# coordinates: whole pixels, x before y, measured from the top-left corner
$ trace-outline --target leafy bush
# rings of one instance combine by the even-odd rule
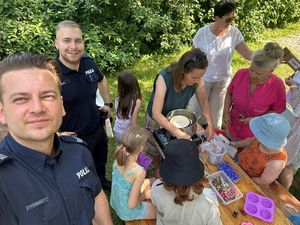
[[[184,44],[191,44],[191,40],[197,29],[205,24],[214,20],[213,10],[216,0],[111,0],[12,0],[0,2],[0,58],[20,52],[29,51],[40,52],[55,56],[56,52],[53,43],[56,22],[68,19],[78,22],[82,28],[87,50],[96,60],[100,67],[109,72],[128,67],[133,61],[143,55],[157,52],[166,53],[177,51]],[[238,12],[237,24],[247,39],[254,39],[266,27],[274,27],[281,26],[292,20],[299,19],[300,11],[300,2],[296,0],[236,0]]]

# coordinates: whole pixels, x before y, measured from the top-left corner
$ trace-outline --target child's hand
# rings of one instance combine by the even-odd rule
[[[143,191],[144,199],[148,200],[149,199],[150,201],[151,197],[151,188],[149,185],[144,191],[144,193]]]
[[[285,78],[285,84],[289,86],[291,86],[295,84],[296,84],[292,77],[287,77],[289,78]]]

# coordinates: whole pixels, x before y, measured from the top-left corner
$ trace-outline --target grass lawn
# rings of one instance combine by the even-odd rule
[[[140,125],[143,126],[145,111],[150,95],[152,90],[153,82],[160,69],[168,65],[172,62],[177,59],[186,51],[190,49],[190,45],[182,48],[179,52],[169,55],[153,55],[145,56],[137,62],[132,67],[127,69],[135,73],[138,78],[143,97],[143,105],[141,109],[139,120]],[[269,41],[276,41],[280,43],[282,47],[285,47],[286,45],[284,38],[296,35],[296,34],[300,35],[300,20],[299,22],[290,24],[283,28],[279,29],[269,29],[264,31],[260,39],[254,42],[248,43],[249,47],[254,50],[262,48],[265,43]],[[111,179],[111,168],[113,161],[113,155],[116,148],[116,142],[113,138],[109,140],[109,153],[107,165],[107,176]],[[249,66],[249,62],[243,59],[235,52],[233,59],[233,75],[238,69]],[[279,66],[275,72],[277,75],[283,79],[287,77],[293,73],[292,69],[288,66],[283,64]],[[115,73],[107,76],[109,81],[112,99],[116,98],[117,88],[117,81]],[[116,215],[112,209],[113,221],[115,225],[122,224],[122,222]],[[292,52],[296,54],[300,59],[300,52],[296,52],[292,47],[288,46]],[[293,193],[298,189],[294,186],[292,189]],[[109,198],[110,193],[106,192]],[[295,181],[299,181],[298,177]],[[300,186],[300,185],[296,186],[300,189]],[[296,192],[300,193],[300,190]],[[300,198],[300,196],[296,196]]]

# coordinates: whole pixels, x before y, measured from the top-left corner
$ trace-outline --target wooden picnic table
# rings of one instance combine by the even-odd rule
[[[282,211],[275,203],[275,207],[274,220],[272,223],[265,222],[261,220],[251,216],[245,213],[243,209],[247,192],[254,192],[258,194],[266,196],[266,195],[258,185],[242,170],[240,166],[235,163],[227,153],[224,158],[227,163],[233,167],[240,177],[240,180],[235,184],[240,190],[243,194],[243,198],[226,206],[223,205],[221,201],[219,201],[219,208],[221,216],[222,221],[224,225],[239,225],[243,222],[251,222],[256,225],[273,224],[283,225],[292,224],[290,221]],[[205,166],[210,174],[218,171],[217,166],[209,163],[207,159],[207,153],[205,152],[201,158],[205,165]],[[238,212],[236,218],[232,216],[234,212]]]
[[[299,201],[295,198],[279,184],[272,184],[270,189],[266,188],[261,189],[243,170],[238,164],[236,164],[228,154],[225,154],[224,161],[231,165],[238,174],[240,176],[240,180],[235,184],[240,190],[243,194],[243,198],[226,206],[225,207],[219,199],[219,208],[223,225],[239,225],[243,222],[252,222],[253,225],[268,225],[272,224],[277,225],[292,225],[291,221],[287,217],[287,213],[285,209],[288,203],[284,204],[285,200],[289,198],[288,204],[293,205],[293,209],[297,211],[300,210],[300,205]],[[263,221],[247,214],[243,210],[247,191],[248,192],[252,192],[272,198],[274,200],[275,204],[274,221],[271,223]],[[207,159],[207,152],[204,152],[200,158],[204,163],[207,170],[210,174],[218,171],[217,166],[209,163]],[[134,221],[126,221],[125,224],[128,225],[155,225],[157,220],[136,220]],[[199,124],[196,130],[204,130]],[[233,215],[234,212],[238,212],[236,219]],[[280,194],[274,196],[274,190]],[[204,186],[209,187],[208,181]]]

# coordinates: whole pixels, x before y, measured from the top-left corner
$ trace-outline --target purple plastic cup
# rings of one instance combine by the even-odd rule
[[[258,194],[254,192],[247,192],[246,194],[246,198],[244,206],[244,211],[248,214],[252,216],[267,222],[273,222],[274,218],[274,215],[275,205],[273,200],[267,197]]]

